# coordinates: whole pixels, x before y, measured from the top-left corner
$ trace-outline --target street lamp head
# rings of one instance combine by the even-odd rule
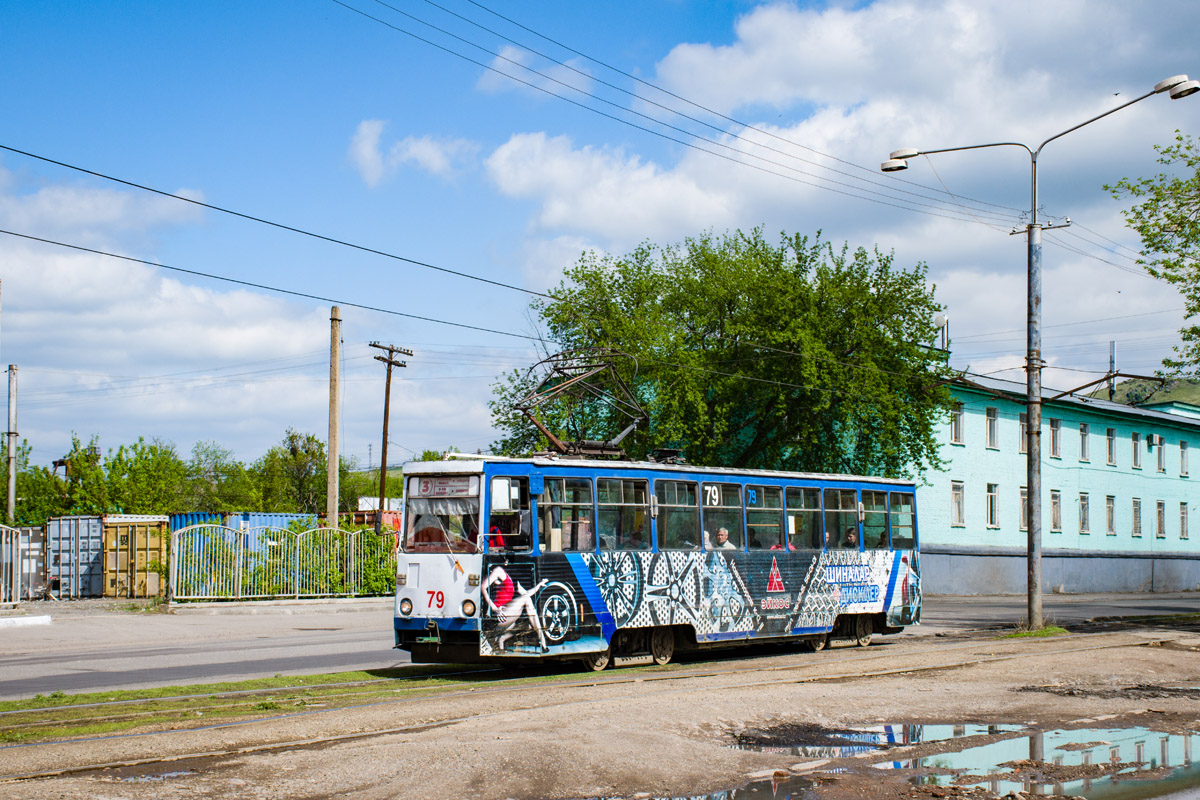
[[[908,166],[907,161],[900,159],[890,159],[881,163],[881,170],[886,173],[889,172],[896,172],[906,170]]]
[[[905,160],[916,157],[921,153],[917,148],[904,148],[890,152],[889,159],[898,160]]]
[[[1185,74],[1170,77],[1159,82],[1153,88],[1153,93],[1161,93],[1170,90],[1179,85],[1189,81],[1188,76]]]
[[[1200,90],[1200,81],[1194,80],[1188,80],[1172,88],[1169,95],[1171,99],[1180,99],[1194,94]]]

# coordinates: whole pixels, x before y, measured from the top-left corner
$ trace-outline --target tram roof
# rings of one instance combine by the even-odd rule
[[[415,461],[404,463],[404,475],[427,474],[480,474],[485,464],[492,463],[524,464],[537,467],[578,468],[590,471],[607,470],[651,471],[667,473],[680,473],[822,481],[838,480],[843,481],[888,484],[902,486],[914,486],[914,481],[873,476],[713,467],[640,461],[628,461],[549,457],[544,456],[519,458],[491,455],[469,454],[454,454],[454,458],[437,461]]]

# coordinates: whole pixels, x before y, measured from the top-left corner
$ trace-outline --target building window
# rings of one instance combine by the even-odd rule
[[[1050,421],[1050,449],[1049,456],[1053,458],[1061,458],[1061,419],[1056,419],[1052,418]]]
[[[1180,539],[1188,539],[1188,506],[1187,502],[1181,502],[1179,511],[1180,515]]]
[[[964,428],[965,418],[964,407],[962,403],[956,403],[951,411],[950,430],[950,442],[956,444],[964,444]]]
[[[1090,429],[1088,423],[1081,423],[1079,427],[1080,438],[1079,449],[1079,460],[1085,462],[1090,460],[1089,449],[1089,437]]]
[[[1106,535],[1117,535],[1115,514],[1116,515],[1115,507],[1116,509],[1115,496],[1107,495],[1105,503],[1106,525]]]
[[[1018,452],[1023,453],[1027,453],[1028,429],[1028,418],[1026,413],[1019,413],[1019,431]]]
[[[1165,528],[1166,502],[1159,500],[1156,504],[1156,509],[1155,532],[1156,538],[1165,538],[1166,534]]]
[[[998,515],[998,484],[987,483],[986,510],[986,524],[988,528],[999,528]]]
[[[1116,465],[1116,428],[1108,428],[1106,432],[1107,452],[1107,465]]]
[[[1028,531],[1028,491],[1027,487],[1020,487],[1020,494],[1019,517],[1019,530],[1024,531]]]
[[[1140,537],[1142,533],[1141,516],[1141,502],[1139,498],[1132,498],[1132,536],[1136,537]]]
[[[1180,443],[1180,475],[1184,477],[1188,476],[1188,442],[1181,440]]]
[[[1062,532],[1061,502],[1061,492],[1058,490],[1051,490],[1050,495],[1051,518],[1050,523],[1051,532]]]
[[[1131,465],[1133,469],[1141,469],[1141,456],[1140,452],[1141,444],[1141,434],[1134,431],[1131,435]]]
[[[951,485],[951,525],[960,527],[965,526],[965,490],[964,483],[959,481],[953,481]]]
[[[1157,471],[1160,473],[1166,473],[1166,455],[1165,440],[1160,436],[1155,436],[1153,440],[1157,453]]]
[[[997,432],[998,420],[998,412],[996,407],[988,407],[986,410],[986,424],[985,428],[986,436],[986,447],[993,449],[998,449],[998,436]]]
[[[1086,534],[1090,533],[1090,502],[1088,493],[1080,493],[1079,498],[1079,530],[1080,534]]]

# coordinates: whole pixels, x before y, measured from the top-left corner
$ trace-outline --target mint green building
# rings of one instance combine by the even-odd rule
[[[1054,390],[1045,390],[1042,417],[1042,480],[1043,590],[1075,593],[1200,590],[1200,530],[1193,537],[1189,517],[1200,512],[1200,494],[1188,458],[1200,444],[1200,407],[1174,402],[1133,407],[1075,394],[1054,399]],[[1027,536],[1024,506],[1026,476],[1024,384],[967,374],[951,387],[959,405],[943,429],[942,453],[949,465],[945,472],[928,472],[918,491],[923,580],[926,592],[948,594],[1025,593]]]

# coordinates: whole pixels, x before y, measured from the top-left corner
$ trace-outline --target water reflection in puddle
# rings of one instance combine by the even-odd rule
[[[152,774],[132,776],[119,779],[123,782],[131,782],[135,783],[164,781],[173,778],[188,776],[194,773],[189,770],[183,770]]]
[[[1152,797],[1200,785],[1200,764],[1193,763],[1193,752],[1200,756],[1200,734],[1164,734],[1143,728],[1041,731],[958,751],[922,758],[891,761],[872,765],[880,769],[912,769],[922,773],[913,780],[926,784],[984,786],[998,794],[1021,791],[1052,795],[1081,795],[1093,800],[1115,800],[1119,798]]]
[[[1026,727],[1019,725],[941,724],[926,725],[916,724],[898,724],[894,725],[881,725],[845,730],[815,732],[811,729],[798,729],[793,734],[786,731],[769,735],[743,734],[737,747],[756,751],[791,754],[811,759],[852,757],[882,749],[949,740],[974,736],[1005,734],[1024,731]]]

